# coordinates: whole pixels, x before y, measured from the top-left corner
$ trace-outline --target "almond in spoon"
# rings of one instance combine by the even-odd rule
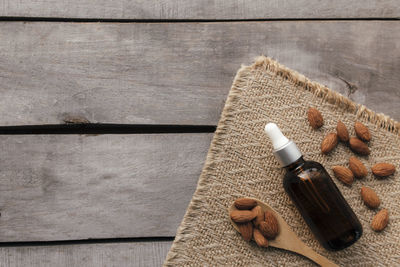
[[[234,203],[235,207],[240,210],[249,210],[256,206],[258,202],[253,199],[247,198],[238,198],[240,199],[236,199]]]
[[[268,241],[263,235],[257,228],[254,228],[253,233],[253,237],[258,246],[263,247],[268,247]]]
[[[278,235],[279,231],[279,225],[277,220],[273,213],[270,211],[266,211],[265,214],[265,221],[261,222],[259,225],[259,229],[264,236],[269,239],[273,239]]]
[[[247,210],[233,210],[230,214],[231,219],[235,222],[238,223],[242,223],[249,222],[255,218],[256,216],[256,214],[251,211]]]
[[[250,241],[252,237],[253,233],[253,224],[251,222],[247,222],[245,223],[238,223],[238,227],[240,232],[242,236],[245,241]]]
[[[257,227],[259,226],[260,222],[264,221],[264,212],[262,210],[261,206],[257,206],[252,209],[252,212],[256,214],[256,216],[254,220],[253,221],[254,225]]]

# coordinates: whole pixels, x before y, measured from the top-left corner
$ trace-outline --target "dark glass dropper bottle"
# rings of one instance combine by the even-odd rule
[[[343,249],[349,246],[358,240],[362,234],[362,226],[354,213],[332,180],[330,176],[322,165],[313,161],[305,161],[297,147],[293,142],[288,140],[280,131],[276,124],[270,123],[264,129],[271,139],[274,147],[274,154],[286,171],[283,183],[285,190],[295,205],[315,236],[325,249],[336,251]]]

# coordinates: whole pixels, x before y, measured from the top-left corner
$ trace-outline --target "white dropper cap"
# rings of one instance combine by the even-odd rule
[[[287,166],[294,162],[298,160],[302,155],[300,151],[297,147],[295,143],[284,136],[278,126],[274,123],[268,123],[265,127],[265,131],[271,140],[274,150],[274,154],[276,158],[282,166]]]
[[[277,150],[282,147],[288,143],[289,143],[289,139],[284,136],[278,127],[275,123],[268,123],[265,127],[265,131],[271,140],[274,150]]]

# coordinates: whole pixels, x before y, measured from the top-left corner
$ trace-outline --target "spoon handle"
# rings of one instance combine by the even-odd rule
[[[299,240],[300,241],[297,245],[296,249],[293,249],[293,251],[306,257],[310,259],[316,263],[323,267],[340,267],[325,257],[319,254],[309,247],[303,242]]]

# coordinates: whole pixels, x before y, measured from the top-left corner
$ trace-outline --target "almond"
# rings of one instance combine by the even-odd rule
[[[266,211],[265,214],[265,221],[261,222],[259,225],[259,229],[264,236],[269,239],[273,239],[278,235],[279,231],[279,225],[277,220],[273,213],[270,211]]]
[[[343,122],[339,121],[338,121],[336,129],[337,131],[337,135],[340,141],[344,142],[348,142],[349,140],[349,134],[347,128]]]
[[[250,241],[252,237],[253,233],[253,226],[251,222],[247,222],[245,223],[238,223],[239,232],[240,232],[242,236],[245,241]]]
[[[254,219],[256,215],[256,214],[251,211],[247,210],[233,210],[235,211],[231,211],[230,216],[233,221],[239,223],[243,223],[248,222]]]
[[[358,122],[355,122],[354,128],[357,136],[362,140],[367,142],[371,140],[371,135],[368,129],[365,125],[360,122],[356,121]]]
[[[337,133],[330,133],[328,134],[327,134],[321,144],[321,151],[323,154],[327,154],[328,153],[334,149],[338,143]]]
[[[240,199],[236,199],[234,203],[235,207],[240,210],[250,210],[257,205],[257,201],[253,199],[245,198],[238,198]]]
[[[380,200],[375,191],[372,189],[368,187],[363,186],[361,189],[361,195],[364,202],[367,206],[373,209],[377,208],[380,204]]]
[[[368,155],[370,154],[370,150],[366,144],[362,141],[359,139],[355,137],[351,137],[349,141],[350,147],[354,152],[363,155]]]
[[[253,237],[258,246],[263,247],[268,247],[268,241],[258,229],[254,228],[253,233]]]
[[[383,177],[391,175],[395,172],[395,168],[396,169],[394,165],[389,163],[377,163],[379,164],[375,164],[371,169],[374,175],[378,176],[379,177]]]
[[[377,213],[374,217],[371,223],[371,226],[374,231],[381,231],[387,226],[389,218],[388,210],[387,209],[383,209]]]
[[[257,206],[252,209],[252,212],[256,214],[256,216],[254,220],[253,221],[254,225],[257,227],[258,227],[260,222],[263,221],[264,221],[264,212],[263,212],[261,207],[259,206]]]
[[[334,166],[332,169],[335,175],[339,180],[348,185],[350,185],[352,184],[354,180],[354,176],[351,170],[345,167],[341,166]]]
[[[314,108],[310,107],[308,111],[308,120],[310,125],[313,129],[317,129],[321,127],[323,124],[323,119],[322,115],[319,110],[318,110]]]
[[[349,162],[349,168],[353,173],[356,178],[362,178],[366,176],[368,172],[366,167],[365,166],[358,158],[354,157],[350,157]]]

